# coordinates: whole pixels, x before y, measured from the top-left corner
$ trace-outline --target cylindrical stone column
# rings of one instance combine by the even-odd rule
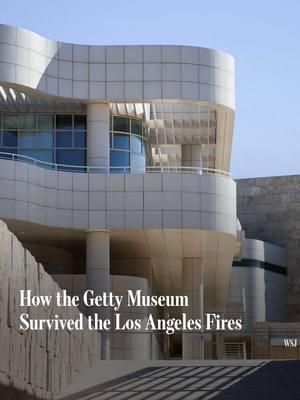
[[[101,103],[88,103],[87,106],[87,166],[96,166],[103,167],[103,173],[108,171],[110,155],[109,134],[109,119],[110,111],[109,104]]]
[[[184,258],[182,266],[182,274],[183,294],[188,296],[189,306],[184,308],[183,310],[187,315],[187,319],[201,319],[202,323],[202,329],[204,326],[204,305],[203,298],[204,294],[203,271],[203,264],[201,258]],[[200,332],[182,332],[182,359],[204,359],[204,329]]]
[[[189,167],[196,167],[201,169],[202,167],[202,150],[201,145],[193,145],[187,144],[189,145],[183,145],[181,146],[182,154],[182,166]]]
[[[109,261],[110,245],[110,240],[109,231],[104,230],[102,231],[88,231],[86,239],[86,263],[87,289],[94,290],[94,295],[103,295],[103,292],[109,293],[110,289],[110,265]],[[110,336],[109,332],[102,332],[101,337],[101,359],[110,359]],[[99,319],[110,319],[109,307],[90,307],[89,310],[90,315],[98,314]]]

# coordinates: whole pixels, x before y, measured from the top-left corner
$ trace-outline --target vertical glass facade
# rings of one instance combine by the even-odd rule
[[[145,169],[148,162],[148,148],[146,139],[144,133],[143,121],[140,119],[129,117],[112,115],[110,122],[110,160],[111,172],[120,172],[125,169],[117,167],[126,167],[124,172],[145,172]]]
[[[86,115],[77,114],[23,113],[5,113],[0,115],[0,152],[19,154],[45,162],[67,166],[86,166],[87,126]],[[144,172],[148,158],[148,146],[142,119],[118,115],[110,115],[110,160],[111,172]],[[66,167],[61,166],[57,168],[71,170]]]
[[[86,115],[62,114],[35,114],[2,114],[0,118],[0,148],[1,152],[5,152],[23,155],[29,157],[42,161],[58,164],[81,166],[86,164]]]

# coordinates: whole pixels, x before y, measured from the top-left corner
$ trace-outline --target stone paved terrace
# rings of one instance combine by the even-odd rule
[[[234,361],[222,361],[151,361],[147,362],[137,361],[103,361],[81,377],[75,385],[69,387],[68,391],[59,397],[60,400],[138,400],[144,399],[151,400],[192,400],[196,399],[235,400],[300,400],[300,361],[260,361],[256,360]]]

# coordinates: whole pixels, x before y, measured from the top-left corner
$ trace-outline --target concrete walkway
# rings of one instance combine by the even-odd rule
[[[101,362],[81,376],[81,378],[58,398],[62,400],[160,400],[192,400],[196,399],[235,400],[300,400],[300,361],[287,360],[283,361],[263,361],[259,360],[231,361],[224,361],[105,361]]]

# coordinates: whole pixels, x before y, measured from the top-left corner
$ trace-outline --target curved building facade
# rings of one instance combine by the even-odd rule
[[[152,293],[179,294],[186,290],[190,295],[191,317],[195,318],[205,311],[223,311],[226,302],[233,259],[238,257],[236,202],[236,185],[229,172],[234,118],[234,59],[228,54],[210,49],[187,46],[93,46],[64,43],[48,39],[24,29],[0,25],[0,216],[27,247],[40,257],[49,273],[86,274],[87,287],[99,292],[111,290],[110,275],[146,276]],[[201,340],[191,347],[184,336],[182,342],[184,358],[204,357]],[[110,336],[102,336],[102,358],[119,357]],[[199,279],[190,283],[191,264]],[[58,248],[64,256],[61,267],[55,254]],[[102,318],[107,317],[107,311],[96,310]]]
[[[243,304],[245,313],[245,327],[250,333],[254,328],[256,322],[283,322],[287,320],[287,251],[281,247],[273,245],[259,240],[250,239],[246,239],[244,243],[242,256],[241,260],[234,262],[232,271],[228,303],[234,304],[238,303]]]

